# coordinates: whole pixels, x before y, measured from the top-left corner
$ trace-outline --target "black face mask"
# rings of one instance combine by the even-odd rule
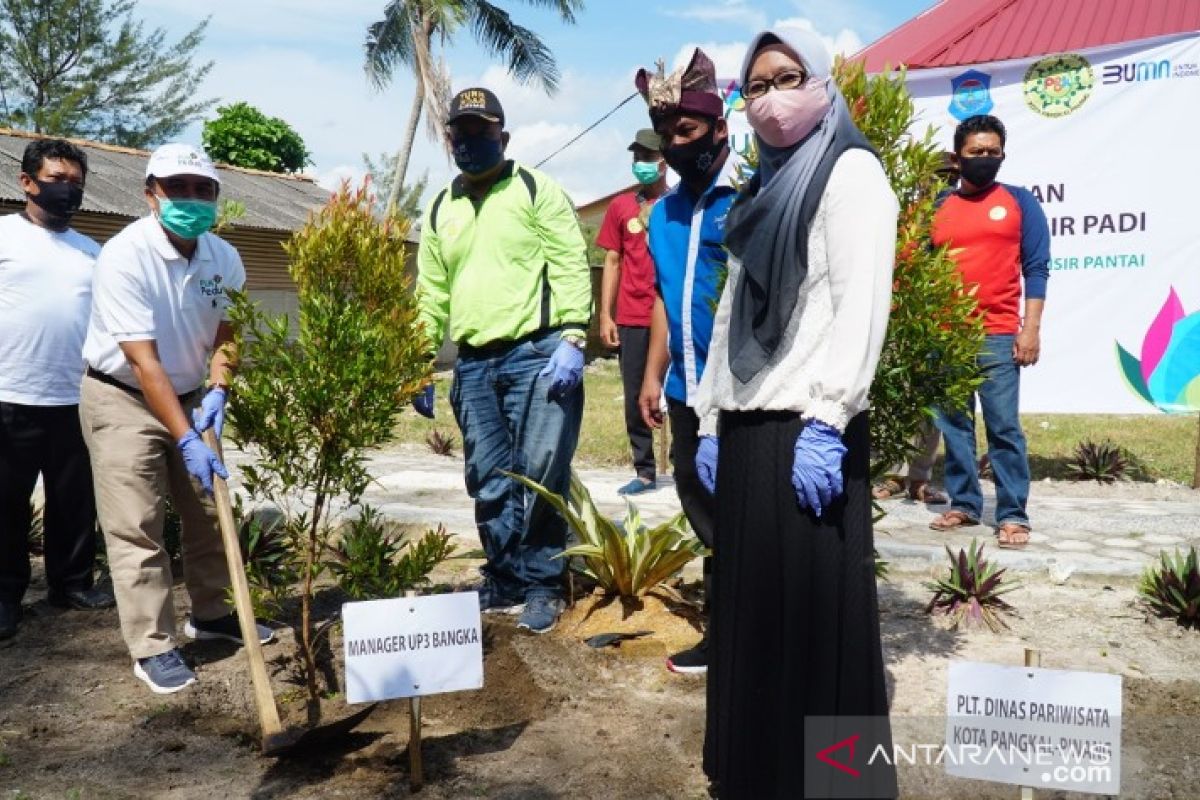
[[[687,183],[693,183],[704,179],[707,175],[727,144],[725,138],[717,140],[715,124],[706,135],[686,144],[666,147],[663,151],[664,161]]]
[[[42,209],[46,214],[50,223],[57,226],[66,226],[73,216],[80,208],[84,194],[83,187],[71,182],[46,182],[34,179],[39,191],[38,195],[28,195],[29,199]]]
[[[985,188],[994,182],[1003,160],[1002,156],[998,157],[990,156],[969,157],[959,156],[961,177],[975,187],[980,188]]]

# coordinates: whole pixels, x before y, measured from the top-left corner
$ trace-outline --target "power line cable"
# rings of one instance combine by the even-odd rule
[[[556,156],[568,148],[612,115],[636,96],[638,96],[638,92],[635,91],[623,100],[616,106],[569,141],[541,161],[536,164],[534,168],[539,168]]]

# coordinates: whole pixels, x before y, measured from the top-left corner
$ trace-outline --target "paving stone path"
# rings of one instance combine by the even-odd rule
[[[1065,580],[1071,575],[1129,576],[1138,574],[1163,551],[1200,545],[1200,491],[1152,484],[1125,484],[1112,487],[1041,481],[1033,485],[1028,509],[1034,527],[1030,543],[1023,551],[1000,550],[993,545],[987,549],[1002,564],[1021,571],[1048,571],[1052,579]],[[363,499],[399,522],[431,526],[440,523],[461,538],[463,548],[478,549],[472,504],[464,489],[462,457],[437,456],[420,446],[398,446],[372,456],[369,469],[375,480]],[[876,546],[883,557],[901,568],[921,568],[945,562],[944,543],[956,550],[975,537],[992,544],[994,496],[986,482],[984,524],[949,534],[929,530],[928,522],[944,508],[894,499],[883,504],[886,515],[876,526]],[[632,477],[628,470],[582,468],[579,473],[601,509],[615,518],[622,516],[626,505],[616,490]],[[634,498],[644,520],[651,525],[678,512],[679,504],[670,478],[663,478],[657,490]],[[227,451],[231,464],[245,463],[245,455]]]

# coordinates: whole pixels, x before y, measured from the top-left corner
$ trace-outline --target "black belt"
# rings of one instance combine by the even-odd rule
[[[141,390],[131,386],[110,375],[95,369],[89,365],[86,371],[87,377],[94,379],[102,383],[112,386],[139,397],[143,397],[143,393]],[[199,388],[198,388],[177,396],[181,402],[195,393]]]
[[[563,331],[563,326],[541,328],[523,336],[513,339],[498,340],[477,346],[461,343],[457,344],[459,356],[474,357],[488,357],[511,349],[519,345],[535,339],[539,339],[549,334]]]

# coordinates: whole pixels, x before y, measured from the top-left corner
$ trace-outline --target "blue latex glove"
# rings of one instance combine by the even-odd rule
[[[817,420],[807,422],[795,443],[792,481],[800,506],[811,508],[814,514],[819,517],[824,509],[843,492],[842,462],[846,449],[837,430]]]
[[[701,482],[710,494],[715,494],[717,474],[718,448],[718,438],[710,435],[704,435],[700,437],[695,458],[695,465]]]
[[[198,480],[206,492],[211,495],[213,491],[213,482],[212,477],[214,473],[224,479],[228,479],[228,472],[217,456],[201,439],[200,434],[193,430],[189,430],[184,436],[179,439],[178,444],[185,466],[189,474]]]
[[[194,427],[197,433],[202,433],[211,426],[219,440],[222,434],[225,416],[225,408],[227,400],[227,394],[224,388],[217,386],[210,389],[203,398],[199,407],[192,411]]]
[[[430,383],[413,399],[412,404],[414,409],[421,415],[430,419],[435,419],[435,389],[434,384]]]
[[[582,350],[569,342],[562,340],[558,345],[545,368],[539,373],[539,377],[552,375],[553,379],[549,392],[550,399],[555,400],[564,397],[581,384],[584,364],[584,354]]]

